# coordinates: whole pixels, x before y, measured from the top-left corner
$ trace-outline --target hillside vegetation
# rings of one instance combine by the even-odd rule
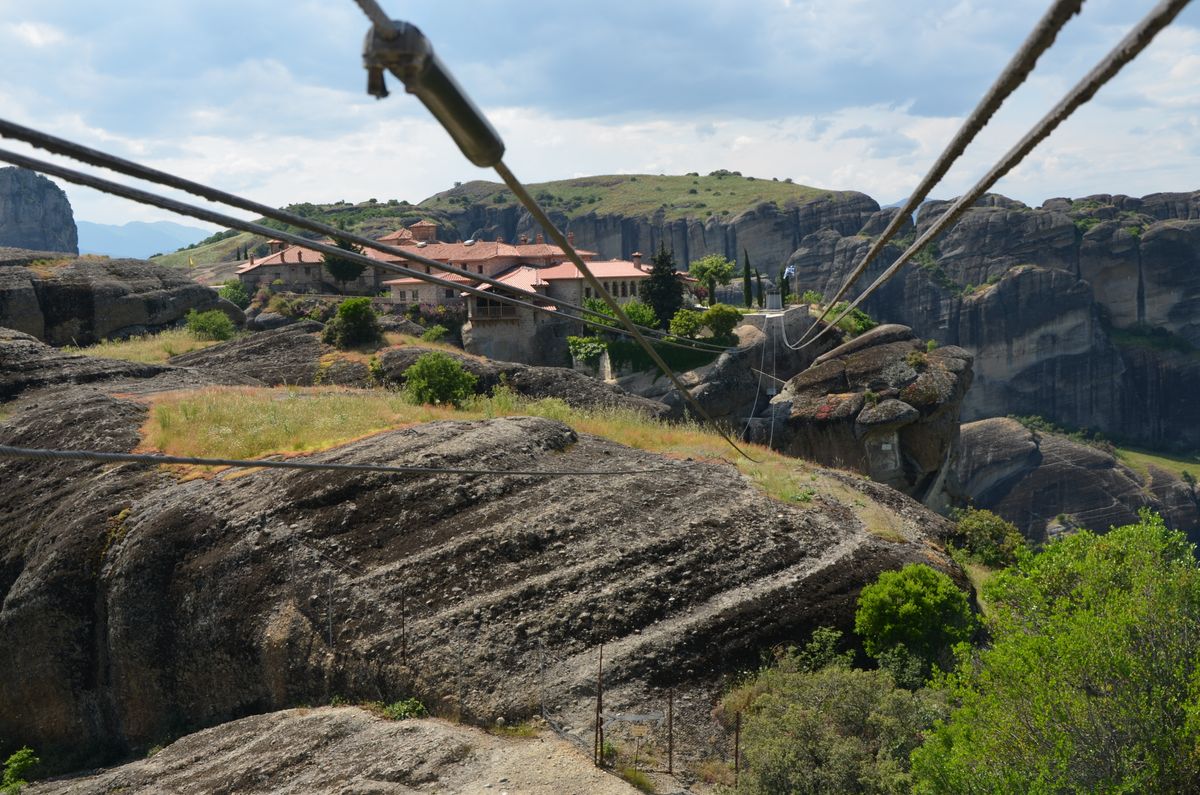
[[[651,216],[661,210],[667,219],[738,213],[765,201],[781,207],[814,199],[832,192],[773,179],[745,177],[739,173],[720,170],[703,177],[695,173],[681,176],[651,175],[605,175],[530,184],[530,192],[549,210],[556,210],[572,218],[590,213],[632,216]],[[426,199],[419,206],[426,209],[453,212],[474,204],[505,206],[516,204],[516,199],[503,184],[484,181],[471,181]]]

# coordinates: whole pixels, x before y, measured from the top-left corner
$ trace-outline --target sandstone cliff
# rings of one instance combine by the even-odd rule
[[[0,246],[68,253],[78,253],[78,234],[71,207],[65,192],[52,181],[34,172],[20,168],[0,168]]]
[[[963,407],[965,419],[1002,415],[1042,415],[1063,426],[1094,429],[1153,448],[1200,449],[1200,408],[1186,397],[1200,389],[1200,194],[1155,194],[1143,198],[1095,196],[1079,200],[1051,199],[1038,210],[1000,196],[987,196],[949,232],[868,301],[865,308],[877,319],[909,325],[921,336],[965,348],[975,355],[976,382]],[[796,289],[832,294],[870,246],[872,228],[850,237],[828,229],[805,238],[789,260],[796,273]],[[897,257],[901,248],[890,245],[866,276],[872,279]],[[922,230],[947,207],[934,201],[923,208],[917,227]]]

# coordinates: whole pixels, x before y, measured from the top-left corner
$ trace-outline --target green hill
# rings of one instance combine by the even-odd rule
[[[733,215],[766,201],[784,207],[833,193],[829,191],[772,179],[760,179],[722,170],[703,177],[695,173],[681,176],[645,175],[607,175],[529,184],[531,192],[546,209],[573,218],[590,213],[651,217],[661,211],[666,219]],[[373,238],[423,219],[431,219],[449,228],[471,207],[500,208],[517,204],[514,196],[503,184],[473,180],[428,198],[417,205],[397,200],[323,204],[303,203],[288,205],[286,210],[336,226],[342,223],[351,231]],[[154,262],[186,269],[191,261],[198,267],[236,261],[238,249],[246,247],[258,257],[268,253],[266,238],[227,230],[176,252],[153,257]],[[274,228],[289,228],[272,220],[258,219],[258,223]],[[313,234],[291,227],[294,232],[312,239]]]
[[[556,210],[571,218],[590,213],[632,216],[651,216],[662,209],[666,219],[734,214],[763,202],[771,202],[781,207],[828,195],[829,191],[772,179],[744,177],[739,173],[720,170],[703,177],[695,173],[681,176],[647,175],[605,175],[529,184],[530,191],[547,210]],[[456,213],[472,205],[489,205],[501,207],[515,204],[516,199],[504,185],[486,181],[472,181],[435,195],[419,203],[421,208]]]

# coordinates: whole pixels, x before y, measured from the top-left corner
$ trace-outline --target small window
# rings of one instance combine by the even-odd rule
[[[592,291],[590,287],[585,286],[584,291],[585,298],[591,298],[592,296]]]
[[[444,297],[449,298],[454,298],[454,290],[450,288],[446,288],[444,291]]]
[[[477,266],[479,274],[483,274],[484,270],[483,265],[481,264]]]
[[[623,280],[620,284],[620,293],[621,297],[628,297],[628,283]]]

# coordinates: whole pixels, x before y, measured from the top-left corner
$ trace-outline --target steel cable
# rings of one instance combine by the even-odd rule
[[[1017,165],[1079,107],[1088,102],[1097,91],[1140,53],[1189,4],[1190,0],[1163,0],[1045,116],[974,186],[962,196],[921,236],[832,322],[803,344],[812,344],[856,308],[878,288],[892,278],[900,267],[955,221],[1001,178]]]
[[[401,266],[372,259],[364,255],[307,239],[289,232],[273,229],[214,211],[192,205],[98,177],[5,150],[0,149],[0,160],[138,202],[259,235],[271,236],[315,251],[424,281],[436,285],[558,317],[563,316],[557,311],[505,295],[486,291],[426,274]],[[625,334],[627,330],[584,318],[573,318],[584,324],[602,330]],[[668,340],[659,340],[660,344],[694,351],[698,349]]]
[[[299,228],[385,253],[441,271],[469,278],[529,299],[545,299],[542,294],[514,287],[498,279],[453,266],[411,251],[370,239],[303,216],[246,199],[240,196],[140,164],[0,118],[0,136],[24,142],[36,148],[138,179],[183,191],[212,202],[234,207]],[[695,342],[684,345],[668,339],[659,330],[645,329],[647,333],[666,344],[693,349],[724,351],[721,347]],[[565,301],[554,299],[555,304],[591,317],[608,318],[605,314]],[[628,331],[619,327],[610,327],[613,332],[628,335]],[[267,235],[281,238],[274,229],[268,229]],[[426,276],[418,271],[409,271],[417,279]],[[307,246],[312,242],[302,237],[300,245]],[[379,261],[372,260],[372,264],[387,270]]]
[[[987,92],[881,235],[874,241],[864,258],[850,273],[822,313],[806,330],[793,350],[803,345],[859,277],[926,197],[1010,95],[1019,87],[1033,70],[1040,56],[1052,46],[1063,26],[1081,10],[1084,0],[1057,0],[1040,20]]]

